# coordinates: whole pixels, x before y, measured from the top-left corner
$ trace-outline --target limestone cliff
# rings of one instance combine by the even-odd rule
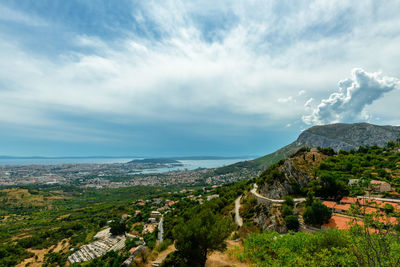
[[[271,167],[262,173],[258,182],[260,193],[264,196],[274,199],[280,199],[289,194],[296,194],[296,190],[299,190],[300,187],[305,187],[314,177],[312,171],[326,156],[318,152],[306,152],[305,151],[298,153],[294,156],[286,159]]]

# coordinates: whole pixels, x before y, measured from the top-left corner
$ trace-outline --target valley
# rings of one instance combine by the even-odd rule
[[[71,171],[70,166],[64,167],[47,166],[43,169],[54,171],[68,178],[65,183],[34,182],[23,185],[7,185],[0,189],[0,256],[0,265],[59,266],[175,266],[170,264],[217,266],[287,265],[328,266],[332,261],[336,266],[361,265],[369,257],[387,257],[381,266],[392,266],[400,257],[397,253],[397,236],[400,214],[400,144],[398,138],[384,146],[360,144],[356,149],[334,151],[331,147],[303,147],[283,159],[257,166],[265,157],[218,168],[167,172],[159,174],[145,174],[130,176],[104,175],[104,166],[98,168],[94,177],[89,174],[91,170]],[[370,255],[366,248],[371,237],[377,242],[376,255]],[[384,246],[391,248],[387,250],[379,250]],[[162,228],[162,240],[158,234]]]

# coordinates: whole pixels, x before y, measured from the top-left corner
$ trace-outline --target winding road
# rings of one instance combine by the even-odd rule
[[[284,203],[285,200],[279,199],[271,199],[261,195],[258,193],[257,192],[257,188],[258,188],[257,184],[254,184],[253,188],[250,192],[258,198],[261,199],[269,201],[273,203]],[[307,199],[303,198],[295,198],[294,201],[296,203],[300,203],[305,201]]]
[[[240,201],[242,196],[239,196],[235,201],[235,220],[236,224],[240,227],[243,225],[243,219],[241,217],[239,212],[240,208]]]

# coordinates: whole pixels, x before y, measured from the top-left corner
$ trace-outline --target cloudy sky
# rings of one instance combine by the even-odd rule
[[[326,123],[366,121],[371,123],[400,125],[398,106],[400,102],[400,1],[136,1],[80,0],[1,0],[0,6],[0,155],[130,155],[153,156],[192,155],[264,155],[295,140],[301,131],[313,125]]]

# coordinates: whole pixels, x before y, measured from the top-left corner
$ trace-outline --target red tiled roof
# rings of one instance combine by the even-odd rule
[[[341,203],[356,204],[358,201],[358,199],[353,197],[344,197],[340,200],[340,204]]]
[[[364,213],[367,214],[377,213],[379,211],[375,208],[369,207],[365,207],[363,210]]]
[[[346,211],[350,209],[351,208],[350,204],[338,204],[333,208],[342,210]]]
[[[321,203],[329,208],[333,209],[337,204],[336,202],[330,201],[324,201]]]
[[[335,215],[330,218],[329,223],[322,225],[325,227],[337,229],[346,230],[350,228],[352,223],[356,223],[359,225],[363,225],[362,221],[361,221],[358,219],[353,219],[346,217]]]

